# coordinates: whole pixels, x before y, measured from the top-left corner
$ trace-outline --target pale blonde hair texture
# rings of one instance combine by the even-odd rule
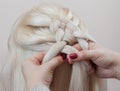
[[[77,16],[67,8],[59,5],[53,4],[48,4],[44,3],[46,4],[41,4],[36,7],[35,7],[21,16],[14,25],[9,40],[10,57],[7,61],[7,62],[4,66],[0,74],[0,91],[26,91],[25,84],[21,68],[21,63],[28,58],[39,52],[44,51],[48,51],[43,60],[43,63],[48,61],[59,53],[63,52],[68,54],[79,51],[74,48],[71,46],[77,43],[79,43],[83,50],[87,49],[88,45],[87,40],[89,40],[94,41],[92,37],[90,37],[86,30],[86,29],[83,25],[82,21],[80,20],[78,16]],[[50,90],[53,91],[107,91],[106,82],[105,80],[98,78],[97,78],[93,75],[88,75],[86,69],[86,67],[84,61],[80,61],[82,62],[76,62],[71,65],[67,64],[66,62],[56,68],[55,73],[54,71],[53,81],[50,86]],[[87,37],[83,36],[85,33]]]

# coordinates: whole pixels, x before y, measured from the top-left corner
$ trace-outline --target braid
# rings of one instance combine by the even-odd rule
[[[18,63],[17,67],[13,67],[11,68],[16,70],[11,70],[11,73],[13,73],[13,75],[8,75],[10,76],[9,78],[13,79],[13,81],[15,85],[11,84],[12,81],[7,81],[10,83],[6,83],[5,84],[9,84],[11,88],[15,89],[11,91],[25,91],[24,81],[21,70],[21,65],[22,61],[20,60],[25,60],[27,57],[31,55],[31,56],[35,53],[42,51],[48,51],[43,59],[43,63],[48,61],[57,55],[61,52],[68,54],[79,51],[73,47],[72,46],[77,43],[79,43],[79,44],[83,50],[87,50],[88,48],[88,41],[90,41],[95,42],[94,38],[91,37],[87,31],[82,25],[82,23],[79,18],[72,13],[68,8],[62,7],[58,5],[46,4],[42,4],[25,13],[15,25],[15,28],[13,28],[14,32],[13,31],[10,38],[14,43],[15,48],[13,54],[17,57],[15,58],[11,58],[10,65],[14,63]],[[88,76],[85,65],[84,60],[81,62],[75,62],[74,64],[70,65],[66,63],[64,63],[59,67],[55,70],[53,78],[53,82],[52,82],[50,87],[51,91],[106,91],[105,85],[101,84],[104,83],[101,79],[96,78],[93,76],[88,77]],[[3,88],[10,89],[7,85],[6,86],[2,86]],[[9,68],[9,70],[11,66],[7,67],[6,66],[6,70]],[[23,54],[23,56],[20,55]],[[7,72],[5,71],[3,71],[3,72]],[[18,87],[21,86],[21,88]],[[4,83],[4,82],[0,82],[3,83]]]

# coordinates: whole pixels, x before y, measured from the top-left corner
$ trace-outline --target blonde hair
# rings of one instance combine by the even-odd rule
[[[29,57],[30,57],[38,52],[43,51],[47,51],[47,53],[44,58],[42,62],[46,62],[57,55],[58,53],[63,52],[68,54],[74,52],[79,51],[74,48],[71,46],[77,43],[79,43],[83,50],[88,48],[88,44],[87,41],[88,39],[92,41],[94,41],[92,37],[90,37],[78,16],[77,16],[73,13],[67,8],[54,4],[40,4],[39,6],[35,7],[31,10],[22,15],[15,24],[9,40],[10,56],[10,57],[7,63],[4,67],[1,73],[0,80],[1,91],[25,91],[25,82],[22,73],[21,69],[21,65],[22,61],[23,61]],[[93,75],[90,76],[88,75],[83,61],[81,62],[76,62],[72,65],[67,64],[66,62],[61,65],[60,67],[56,68],[55,73],[54,71],[53,82],[51,83],[50,90],[53,91],[107,91],[106,87],[106,83],[104,80],[97,78]],[[85,33],[87,37],[82,37]]]

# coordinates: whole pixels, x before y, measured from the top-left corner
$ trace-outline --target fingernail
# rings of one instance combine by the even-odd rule
[[[66,53],[60,53],[60,56],[64,59],[66,59],[67,55]]]
[[[75,53],[73,53],[68,56],[72,59],[75,59],[79,56]]]

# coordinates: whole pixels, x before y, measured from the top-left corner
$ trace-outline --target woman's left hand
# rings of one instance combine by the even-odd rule
[[[61,56],[57,56],[52,59],[49,61],[45,63],[41,64],[42,61],[45,54],[45,53],[42,52],[38,54],[23,62],[22,65],[22,69],[23,73],[27,88],[28,91],[30,91],[30,89],[31,89],[35,86],[39,84],[43,84],[47,86],[48,87],[49,87],[52,81],[52,79],[53,73],[56,67],[63,63],[63,59],[65,58],[65,54]]]

